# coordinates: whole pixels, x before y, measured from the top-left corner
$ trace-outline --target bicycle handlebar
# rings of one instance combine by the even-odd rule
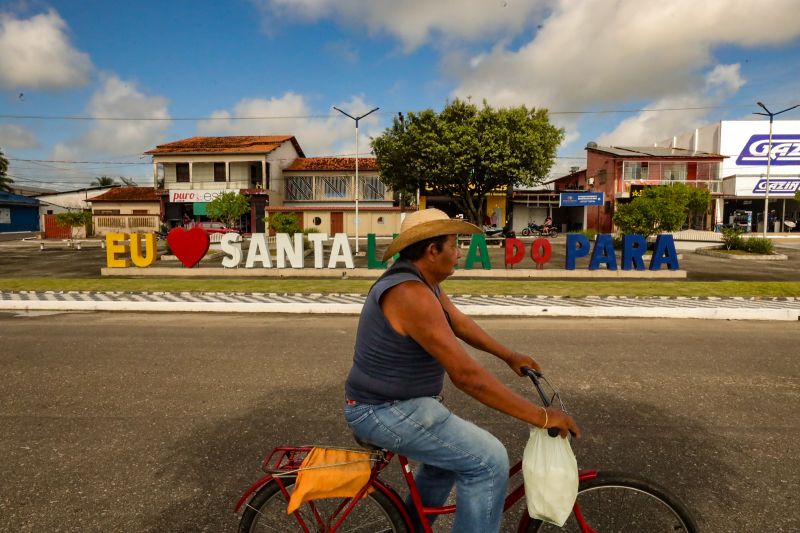
[[[545,407],[548,407],[552,404],[545,394],[541,386],[539,379],[543,375],[539,372],[529,367],[523,367],[522,370],[532,381]],[[555,427],[547,428],[548,435],[551,437],[555,437],[560,434],[560,430]]]

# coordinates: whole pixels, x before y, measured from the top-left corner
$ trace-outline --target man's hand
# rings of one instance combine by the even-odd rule
[[[538,372],[542,372],[540,365],[531,357],[520,353],[512,351],[510,355],[505,358],[505,361],[512,370],[520,376],[524,376],[522,368],[528,367]]]

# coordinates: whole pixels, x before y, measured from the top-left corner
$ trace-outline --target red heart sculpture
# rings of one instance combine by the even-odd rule
[[[208,234],[202,229],[198,227],[194,227],[187,231],[181,227],[175,227],[167,234],[167,241],[173,253],[187,268],[191,268],[197,264],[206,254],[210,245],[210,240]]]

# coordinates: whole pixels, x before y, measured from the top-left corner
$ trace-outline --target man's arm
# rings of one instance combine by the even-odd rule
[[[572,417],[555,408],[543,409],[508,388],[493,375],[482,367],[470,356],[459,342],[447,322],[441,305],[431,291],[419,282],[404,282],[387,291],[381,301],[381,308],[392,326],[399,334],[410,336],[441,363],[454,385],[461,390],[487,406],[536,426],[558,427],[564,437],[570,429],[579,436],[580,432]]]
[[[495,356],[506,362],[510,368],[520,376],[524,375],[521,368],[528,367],[541,372],[541,367],[532,357],[520,353],[506,347],[500,343],[483,330],[474,320],[459,310],[449,299],[443,291],[441,291],[439,300],[450,316],[455,335],[472,346]]]

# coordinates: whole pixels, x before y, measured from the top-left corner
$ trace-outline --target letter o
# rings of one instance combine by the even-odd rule
[[[543,265],[551,260],[552,252],[552,248],[549,240],[544,238],[538,238],[531,243],[531,257],[537,265]]]

